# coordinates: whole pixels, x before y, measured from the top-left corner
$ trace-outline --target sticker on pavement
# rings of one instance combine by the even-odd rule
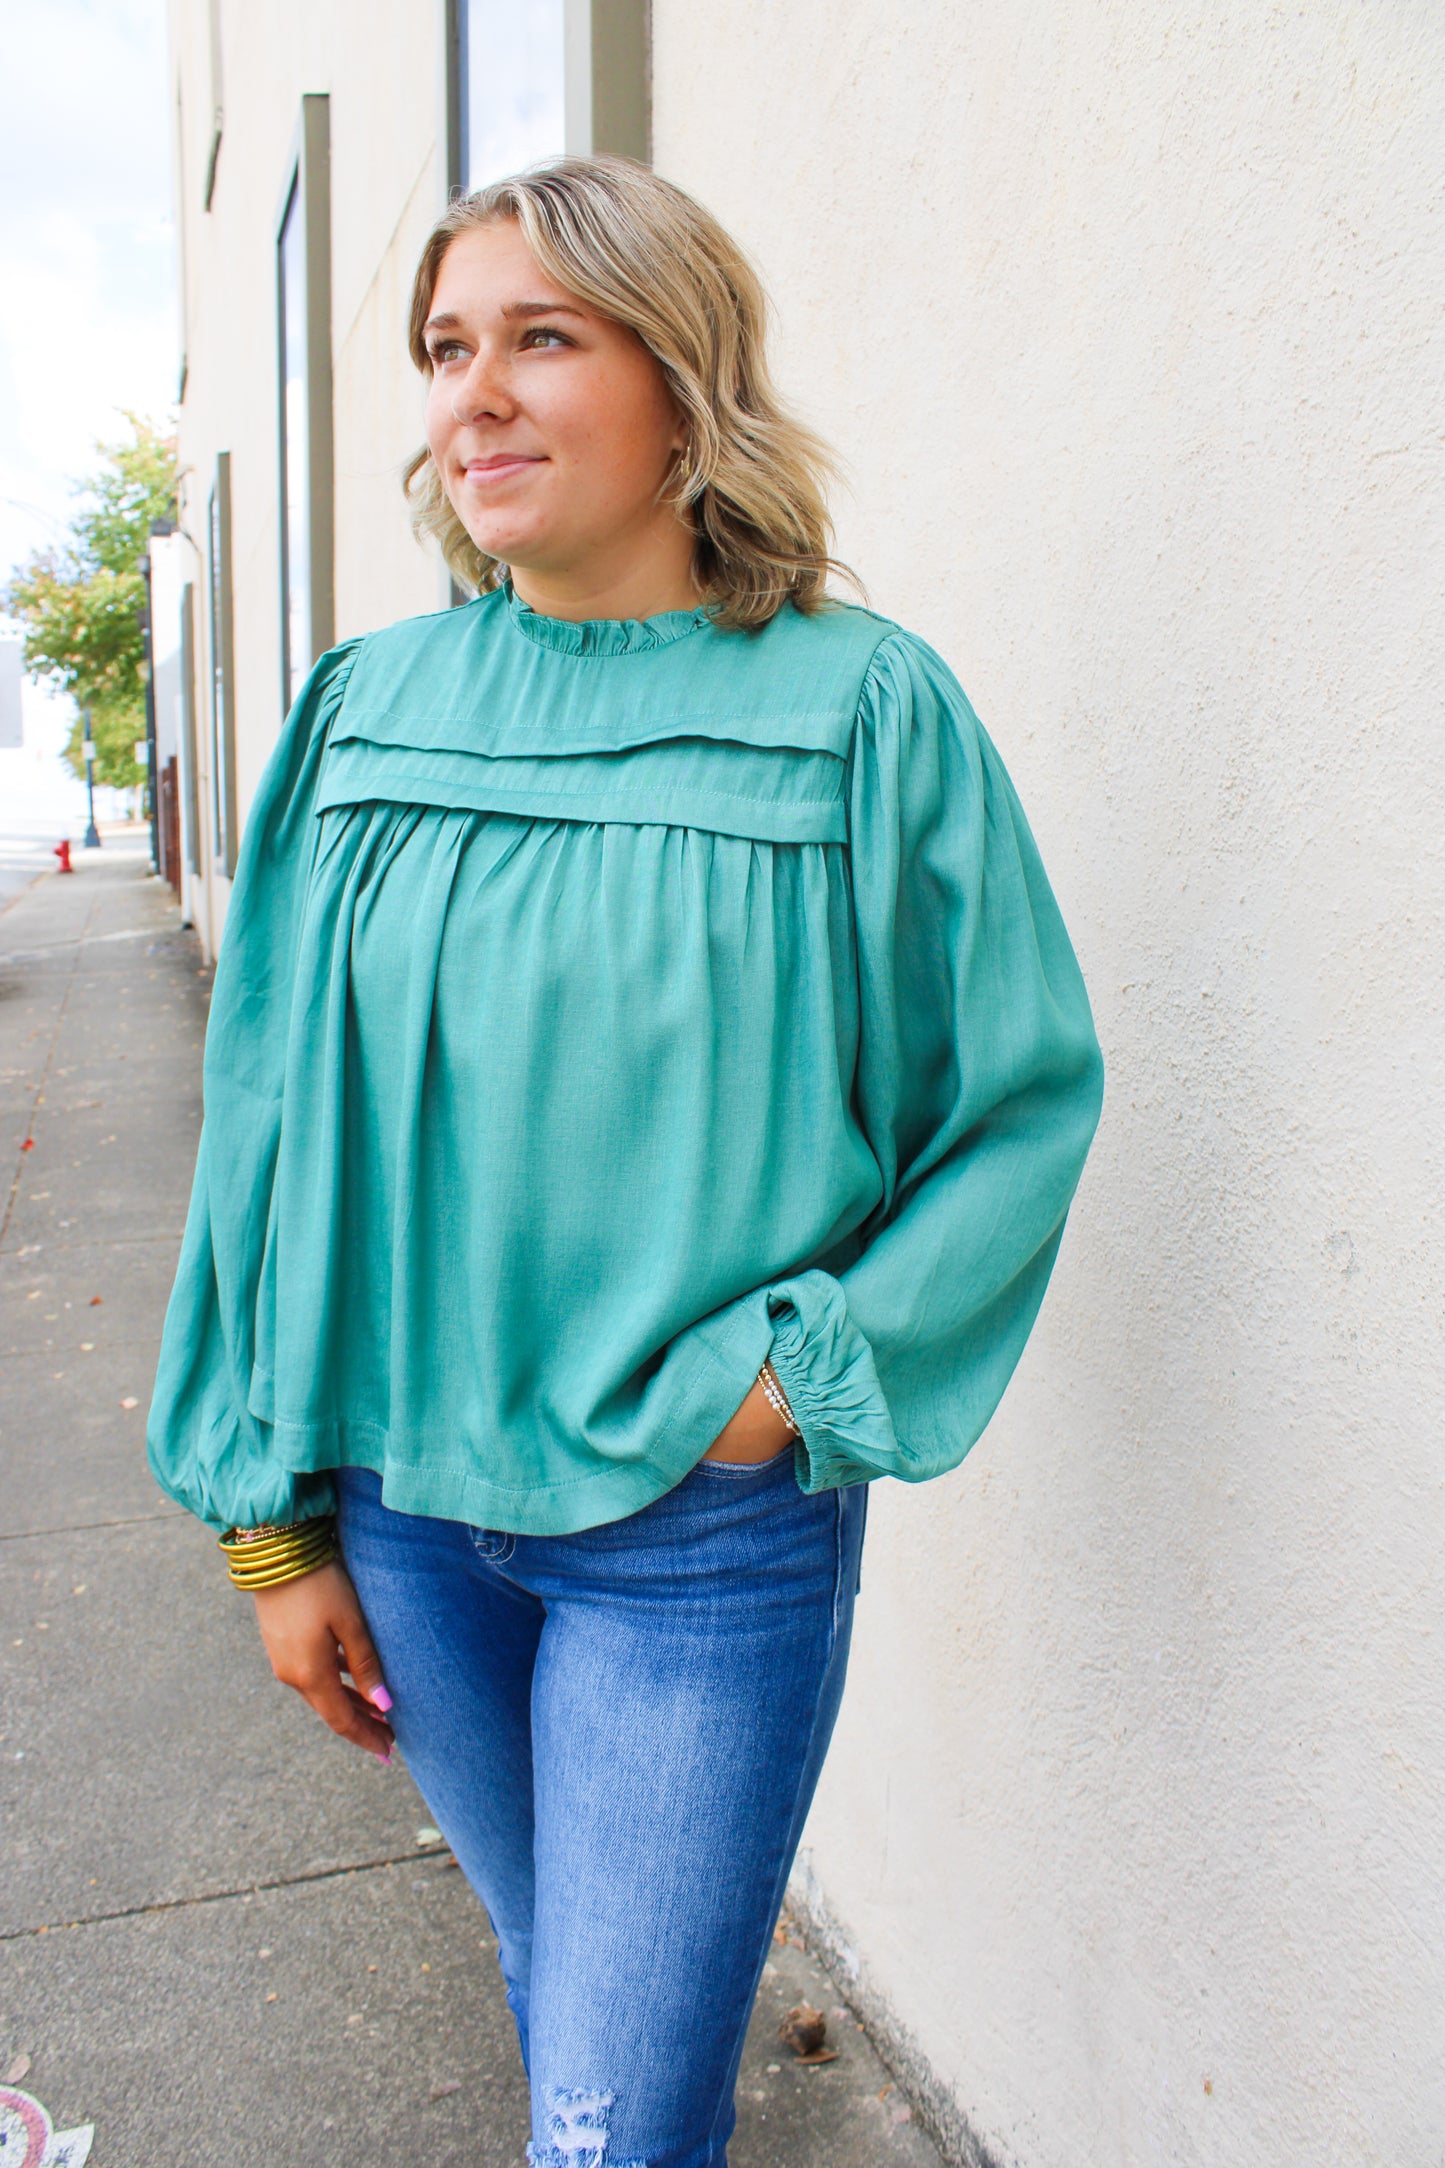
[[[48,2113],[39,2101],[12,2086],[0,2086],[0,2168],[81,2168],[88,2158],[94,2134],[93,2124],[57,2134]]]

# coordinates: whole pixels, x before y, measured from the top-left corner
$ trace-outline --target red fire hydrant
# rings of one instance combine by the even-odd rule
[[[71,845],[68,836],[52,848],[59,861],[59,872],[64,873],[73,873],[75,869],[71,862]]]

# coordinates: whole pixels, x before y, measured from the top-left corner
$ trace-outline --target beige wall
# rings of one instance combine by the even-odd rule
[[[874,1498],[854,1678],[804,1860],[809,1896],[952,2132],[1023,2168],[1438,2167],[1445,2136],[1440,2010],[1445,1948],[1438,1884],[1445,1760],[1440,1653],[1440,1026],[1441,116],[1445,22],[1418,0],[1305,8],[876,0],[712,9],[654,0],[654,127],[658,166],[707,200],[755,251],[778,301],[780,375],[852,465],[840,539],[880,606],[933,639],[957,668],[1018,780],[1087,971],[1111,1068],[1107,1112],[1041,1325],[1001,1414],[960,1473],[919,1493],[881,1485]],[[200,539],[215,451],[234,453],[239,785],[243,812],[280,723],[274,231],[301,94],[332,93],[338,633],[436,606],[438,573],[412,542],[394,484],[420,409],[400,340],[411,261],[442,194],[436,13],[427,0],[368,10],[224,0],[226,127],[212,212],[200,209],[210,107],[206,0],[174,0],[190,372],[182,426],[189,530]],[[209,882],[196,917],[216,937],[226,884]]]
[[[425,0],[367,11],[361,36],[356,11],[329,0],[299,8],[268,0],[221,0],[224,129],[211,210],[203,210],[203,186],[210,135],[211,73],[208,0],[171,0],[171,51],[181,114],[178,200],[188,374],[180,428],[185,528],[202,545],[216,452],[232,452],[238,784],[242,818],[282,721],[276,324],[276,231],[303,93],[330,93],[336,540],[336,626],[338,639],[438,605],[443,596],[437,566],[413,541],[399,489],[399,470],[420,436],[420,388],[405,354],[406,305],[415,258],[442,202],[440,8]],[[228,884],[212,872],[197,902],[196,917],[210,943],[219,939]]]
[[[944,2113],[1020,2168],[1438,2167],[1445,2139],[1442,2043],[1441,1296],[1441,348],[1444,17],[1423,5],[953,4],[937,0],[717,8],[654,0],[654,135],[659,169],[700,194],[754,250],[778,303],[781,376],[853,467],[840,538],[882,608],[932,638],[955,666],[1015,773],[1082,956],[1111,1070],[1105,1118],[1040,1327],[1002,1412],[959,1474],[918,1493],[881,1485],[874,1497],[853,1681],[809,1839],[813,1884],[873,2003],[942,2083]]]

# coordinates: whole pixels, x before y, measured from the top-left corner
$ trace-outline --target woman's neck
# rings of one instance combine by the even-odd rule
[[[678,539],[668,535],[663,545],[620,562],[615,554],[596,563],[544,568],[508,565],[513,585],[519,598],[537,614],[575,622],[599,619],[643,619],[676,610],[692,610],[702,598],[692,571],[693,538],[690,532]]]

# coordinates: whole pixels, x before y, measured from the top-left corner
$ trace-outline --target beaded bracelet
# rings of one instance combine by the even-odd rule
[[[235,1586],[249,1591],[275,1586],[315,1570],[331,1562],[338,1555],[334,1519],[328,1515],[289,1525],[266,1524],[250,1529],[233,1528],[217,1540],[227,1559],[229,1577]]]
[[[784,1421],[792,1435],[801,1437],[802,1432],[770,1361],[764,1361],[759,1372],[759,1379],[768,1402]]]

